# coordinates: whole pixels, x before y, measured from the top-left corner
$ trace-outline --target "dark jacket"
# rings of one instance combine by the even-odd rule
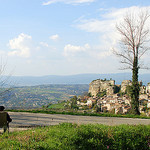
[[[7,121],[9,122],[13,121],[12,120],[7,112]]]
[[[7,112],[7,120],[8,122],[12,122],[12,120]],[[4,106],[0,106],[0,111],[4,111],[5,107]]]

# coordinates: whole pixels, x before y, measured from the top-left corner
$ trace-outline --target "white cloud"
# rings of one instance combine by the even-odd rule
[[[0,50],[0,56],[4,56],[7,55],[5,51],[6,50]]]
[[[77,46],[69,44],[65,46],[64,49],[64,56],[74,56],[76,54],[83,52],[85,52],[90,49],[90,48],[89,44],[85,44],[84,46]]]
[[[18,36],[18,37],[13,39],[9,41],[9,46],[11,50],[12,48],[12,51],[7,54],[10,56],[17,56],[26,57],[30,57],[30,51],[31,41],[32,37],[26,34],[22,33]]]
[[[50,39],[55,41],[59,40],[59,35],[57,34],[50,36]]]
[[[43,2],[43,5],[48,5],[59,2],[62,2],[66,4],[78,4],[87,3],[91,3],[95,1],[96,0],[50,0],[46,2]]]
[[[131,12],[135,12],[135,14],[139,14],[140,10],[144,9],[146,10],[150,9],[150,5],[149,7],[143,7],[134,6],[127,8],[113,9],[105,10],[105,13],[101,15],[101,18],[99,19],[85,19],[81,18],[80,20],[80,24],[77,25],[77,27],[88,32],[106,32],[111,30],[114,29],[115,26],[117,22],[119,22],[126,14],[127,13],[131,11]]]
[[[85,19],[81,18],[77,26],[77,28],[82,29],[80,30],[85,30],[87,32],[92,32],[99,33],[100,35],[100,39],[102,43],[102,45],[105,47],[107,43],[103,41],[108,41],[108,45],[110,49],[110,44],[114,47],[117,43],[120,38],[120,35],[118,35],[115,26],[116,28],[116,23],[120,22],[126,14],[126,13],[130,11],[136,13],[134,14],[139,14],[139,11],[143,9],[147,9],[146,10],[150,9],[150,7],[142,7],[134,6],[129,8],[113,9],[109,10],[105,10],[105,14],[104,12],[103,15],[101,15],[100,19]],[[103,44],[103,42],[104,42],[104,45]]]
[[[119,40],[122,39],[116,30],[116,24],[121,22],[125,15],[129,12],[133,12],[135,16],[135,19],[137,16],[135,15],[139,15],[140,11],[144,10],[150,10],[150,6],[144,7],[132,6],[134,7],[117,9],[108,10],[104,10],[103,14],[100,17],[100,19],[85,19],[81,18],[77,26],[78,28],[87,32],[99,33],[99,41],[100,45],[99,48],[96,48],[92,51],[90,51],[90,56],[92,56],[96,60],[101,59],[99,60],[104,59],[104,63],[105,61],[108,65],[109,69],[112,70],[112,68],[116,65],[112,65],[112,60],[114,64],[115,59],[113,59],[114,57],[112,54],[112,48],[114,48],[116,50],[121,47],[118,47]],[[149,64],[147,62],[149,62],[149,59],[143,56],[142,61],[146,62],[145,64]],[[146,26],[149,28],[150,20],[150,18],[147,22]],[[149,56],[148,52],[147,55],[144,55],[149,57]],[[117,65],[119,66],[118,63]],[[110,68],[109,65],[111,66]]]
[[[77,25],[77,27],[88,32],[103,32],[103,33],[109,30],[111,30],[110,25],[114,26],[112,25],[114,25],[112,21],[110,20],[106,20],[104,21],[95,19],[92,19],[88,20],[83,20],[82,19],[81,24]]]
[[[108,50],[102,51],[101,52],[99,48],[99,52],[97,51],[96,51],[93,53],[91,53],[92,56],[98,59],[102,59],[106,58],[112,54],[111,50],[107,51]]]
[[[49,47],[49,45],[45,42],[40,42],[40,45],[45,47]]]

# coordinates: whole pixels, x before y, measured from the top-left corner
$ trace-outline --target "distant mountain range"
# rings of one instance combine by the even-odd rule
[[[116,84],[121,84],[122,80],[131,80],[131,76],[132,77],[130,73],[116,73],[114,74],[87,74],[69,75],[64,76],[62,75],[57,75],[39,76],[40,77],[34,76],[11,76],[9,79],[14,86],[32,86],[36,85],[51,84],[88,84],[94,80],[97,79],[111,79],[115,80]],[[141,81],[142,80],[144,85],[147,85],[148,82],[150,82],[150,74],[140,74],[139,77],[139,81]]]

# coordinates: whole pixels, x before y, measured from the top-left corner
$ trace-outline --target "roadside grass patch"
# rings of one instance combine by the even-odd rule
[[[86,125],[83,124],[81,125],[69,123],[63,123],[63,124],[52,126],[44,127],[40,127],[25,131],[16,131],[8,134],[6,133],[2,135],[0,135],[0,149],[3,150],[7,150],[11,149],[16,150],[52,150],[108,150],[106,149],[113,150],[139,150],[137,149],[144,150],[150,150],[150,125],[126,125],[112,126],[100,125],[96,124],[94,125],[90,124]]]

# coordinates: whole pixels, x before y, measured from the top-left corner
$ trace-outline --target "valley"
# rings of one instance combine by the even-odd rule
[[[48,105],[50,103],[54,104],[58,102],[59,101],[65,101],[71,98],[72,96],[77,95],[81,95],[85,92],[88,92],[89,85],[87,84],[51,84],[47,85],[29,86],[15,87],[11,89],[7,92],[3,94],[1,94],[0,100],[0,104],[6,106],[7,109],[25,109],[40,108],[40,107]],[[0,89],[2,91],[6,90],[3,88],[4,89]]]

